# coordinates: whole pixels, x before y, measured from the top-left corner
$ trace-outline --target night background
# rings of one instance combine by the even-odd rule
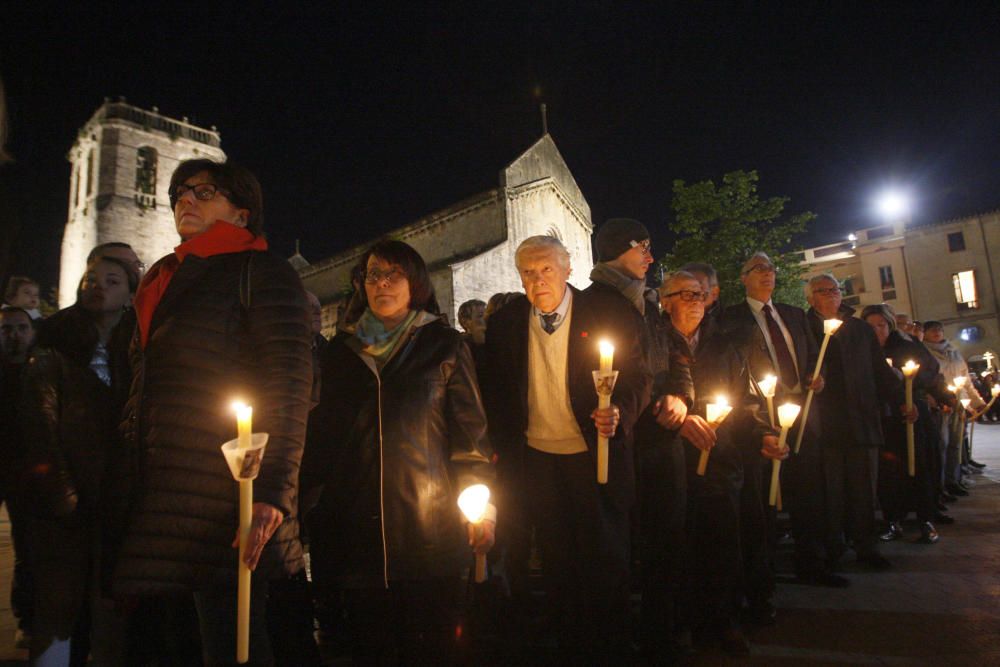
[[[792,5],[588,3],[547,4],[464,3],[403,7],[394,4],[274,11],[208,8],[186,3],[154,13],[51,4],[24,11],[7,5],[0,20],[0,73],[6,88],[14,163],[0,168],[3,226],[17,230],[6,272],[31,274],[48,286],[55,283],[68,196],[69,164],[65,159],[78,131],[107,96],[220,129],[226,155],[251,167],[264,185],[267,234],[274,250],[290,256],[299,237],[305,257],[313,262],[496,185],[498,171],[541,136],[540,103],[547,103],[549,130],[591,206],[595,226],[608,217],[634,216],[649,226],[657,258],[670,249],[671,182],[714,179],[736,169],[759,170],[761,196],[790,196],[787,214],[810,210],[819,215],[799,243],[808,246],[840,240],[851,230],[876,225],[871,199],[886,184],[910,187],[916,199],[913,223],[930,222],[997,209],[1000,205],[1000,14],[994,3],[880,4],[852,12]]]

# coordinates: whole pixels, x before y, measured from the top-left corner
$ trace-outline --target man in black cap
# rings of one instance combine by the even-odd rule
[[[598,231],[596,241],[598,260],[590,275],[592,283],[584,293],[615,301],[623,299],[633,306],[634,318],[642,333],[642,351],[647,367],[653,376],[656,392],[635,426],[635,455],[640,524],[637,537],[642,568],[643,594],[641,629],[643,649],[651,658],[664,658],[678,650],[674,638],[679,592],[683,582],[684,524],[686,509],[686,484],[683,447],[670,431],[676,431],[684,421],[693,396],[689,367],[670,355],[668,321],[661,315],[658,291],[647,287],[645,277],[653,261],[648,230],[640,221],[616,217],[605,222]]]

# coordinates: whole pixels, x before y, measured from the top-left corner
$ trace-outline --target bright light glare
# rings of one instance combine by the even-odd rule
[[[887,190],[879,195],[875,203],[876,209],[880,215],[887,220],[893,221],[906,216],[910,213],[911,207],[910,197],[906,193],[899,190]]]
[[[482,518],[485,512],[490,496],[490,492],[489,488],[481,484],[476,484],[466,488],[460,495],[458,499],[459,507],[470,523],[478,523]]]

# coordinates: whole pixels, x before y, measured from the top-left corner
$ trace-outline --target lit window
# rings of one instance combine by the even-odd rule
[[[890,289],[895,287],[892,267],[888,265],[879,267],[879,272],[882,289]]]
[[[952,275],[956,301],[958,305],[959,310],[976,309],[979,307],[978,300],[978,295],[976,285],[974,270],[966,270]]]

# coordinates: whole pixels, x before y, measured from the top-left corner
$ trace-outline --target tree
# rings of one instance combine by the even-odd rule
[[[774,300],[804,306],[799,247],[792,247],[793,238],[804,231],[808,222],[816,217],[812,212],[803,212],[781,220],[788,197],[774,197],[762,201],[757,192],[758,173],[739,170],[725,174],[720,185],[708,180],[688,185],[682,180],[674,180],[672,204],[676,221],[672,228],[679,236],[671,252],[660,261],[661,268],[667,271],[675,270],[690,260],[713,264],[718,272],[722,303],[728,305],[741,301],[745,295],[740,278],[740,267],[756,251],[766,252],[779,268]]]

